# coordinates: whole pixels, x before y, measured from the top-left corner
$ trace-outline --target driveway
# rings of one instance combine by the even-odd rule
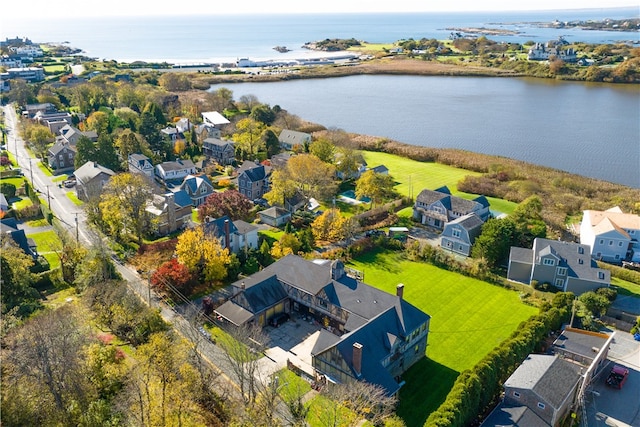
[[[586,391],[585,402],[587,417],[587,423],[582,425],[592,427],[616,426],[620,427],[633,426],[640,426],[640,342],[633,340],[632,335],[621,331],[616,331],[616,335],[610,349],[608,361],[608,365],[600,372]],[[622,389],[616,389],[606,385],[605,381],[614,364],[623,365],[629,369],[629,376]]]
[[[291,319],[278,327],[266,326],[264,331],[269,335],[268,349],[264,352],[267,357],[263,358],[263,368],[269,372],[273,372],[285,368],[288,360],[300,368],[312,377],[314,376],[314,370],[312,366],[312,361],[311,352],[319,336],[321,327],[318,323],[304,318],[297,313],[291,313]]]

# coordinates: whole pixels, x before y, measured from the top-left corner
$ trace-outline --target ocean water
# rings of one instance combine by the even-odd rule
[[[498,41],[545,41],[563,36],[568,40],[593,43],[624,42],[638,42],[639,32],[586,31],[578,29],[539,28],[531,23],[541,22],[635,18],[639,16],[638,8],[617,8],[613,9],[598,9],[522,12],[464,13],[424,13],[273,15],[204,15],[148,17],[35,20],[22,21],[4,18],[0,30],[0,38],[26,36],[37,42],[67,42],[72,46],[82,49],[90,57],[128,62],[137,60],[150,61],[165,61],[184,64],[204,62],[208,63],[231,62],[243,57],[255,60],[274,59],[290,59],[318,55],[302,48],[303,43],[332,38],[353,38],[373,43],[386,43],[409,38],[447,38],[453,28],[481,27],[514,30],[520,32],[514,36],[489,37]],[[276,46],[287,46],[292,52],[281,54],[272,49]]]

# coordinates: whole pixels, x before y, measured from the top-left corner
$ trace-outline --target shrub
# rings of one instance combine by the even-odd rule
[[[3,182],[1,183],[0,184],[0,193],[4,194],[7,200],[9,200],[15,197],[16,191],[16,186],[13,184],[7,182]]]

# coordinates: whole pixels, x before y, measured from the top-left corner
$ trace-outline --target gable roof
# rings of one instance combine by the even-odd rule
[[[216,146],[220,147],[220,148],[224,149],[228,147],[234,147],[234,141],[227,140],[223,140],[218,138],[213,137],[209,137],[204,140],[205,145],[206,144]]]
[[[195,164],[189,159],[183,160],[179,159],[175,161],[164,162],[156,166],[156,167],[165,171],[171,171],[187,169],[195,169]]]
[[[290,212],[283,208],[275,206],[273,206],[269,208],[259,212],[257,213],[261,216],[262,216],[275,219],[284,217],[291,214]]]
[[[25,232],[23,229],[19,229],[17,220],[14,218],[5,218],[0,220],[0,233],[8,234],[11,238],[17,245],[21,249],[28,255],[34,255],[32,248],[36,248],[33,239],[28,239]]]
[[[234,226],[236,227],[237,233],[241,235],[245,235],[253,231],[258,229],[259,228],[255,226],[242,220],[235,220],[237,221],[233,221]]]
[[[595,357],[602,347],[606,345],[610,337],[607,334],[595,333],[572,328],[565,328],[558,338],[554,341],[553,346],[554,349],[559,349],[591,359],[595,358]]]
[[[617,207],[605,211],[585,210],[582,214],[589,217],[589,221],[592,227],[596,227],[602,220],[607,219],[618,227],[625,229],[640,230],[640,215],[622,213],[621,209]]]
[[[203,226],[205,234],[209,234],[217,238],[225,237],[225,224],[228,220],[229,226],[229,233],[232,234],[236,233],[238,230],[234,224],[228,216],[223,216],[216,219],[212,219],[206,222]]]
[[[74,174],[77,180],[82,183],[86,183],[90,181],[94,178],[102,173],[112,176],[116,173],[106,167],[102,166],[96,162],[88,161],[79,168],[75,170]]]
[[[380,165],[373,167],[371,170],[375,173],[388,173],[389,171],[389,169],[384,165]]]
[[[48,149],[48,152],[49,156],[56,156],[66,148],[75,153],[76,151],[75,146],[71,145],[64,141],[56,141],[53,146]]]
[[[501,402],[482,423],[481,427],[551,427],[548,423],[541,418],[532,410],[526,406],[522,405],[515,406]]]
[[[178,190],[173,193],[174,195],[174,203],[178,206],[180,207],[193,206],[193,203],[187,192],[183,190]]]
[[[278,138],[279,142],[287,144],[292,146],[297,145],[302,145],[306,141],[310,141],[311,135],[307,133],[291,130],[283,129],[280,134]]]
[[[530,354],[505,382],[504,387],[530,390],[552,406],[557,409],[559,408],[577,384],[581,377],[581,367],[558,357],[558,355],[546,355]]]
[[[559,260],[559,266],[566,267],[568,277],[575,277],[586,280],[603,281],[598,276],[599,272],[603,272],[605,277],[604,282],[609,280],[610,276],[609,271],[598,268],[596,262],[590,257],[590,245],[539,238],[535,238],[533,246],[534,264],[539,257],[551,255]]]
[[[464,215],[453,220],[449,222],[445,225],[445,228],[454,225],[459,225],[466,230],[470,231],[483,226],[484,223],[480,217],[474,213],[470,213],[465,215]]]
[[[256,162],[245,160],[241,166],[238,170],[238,176],[245,175],[252,182],[256,182],[265,179],[268,175],[271,169],[271,167],[260,164],[254,163]]]
[[[213,186],[209,179],[206,175],[196,175],[198,176],[191,175],[187,175],[184,179],[180,187],[182,189],[188,188],[193,195],[202,185],[208,185],[212,191],[213,190]]]

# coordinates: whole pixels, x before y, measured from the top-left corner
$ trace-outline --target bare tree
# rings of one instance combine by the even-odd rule
[[[225,357],[231,369],[241,393],[245,404],[247,404],[255,402],[258,390],[259,370],[259,359],[264,347],[266,341],[266,337],[260,326],[253,324],[233,328],[228,331],[230,335],[230,339],[220,340],[220,344],[224,351]]]
[[[397,403],[397,397],[387,395],[386,390],[380,386],[362,381],[352,381],[352,382],[330,385],[327,392],[329,398],[325,402],[319,417],[323,426],[330,427],[336,427],[340,425],[358,425],[364,419],[375,425],[379,425],[394,414],[395,407]]]

